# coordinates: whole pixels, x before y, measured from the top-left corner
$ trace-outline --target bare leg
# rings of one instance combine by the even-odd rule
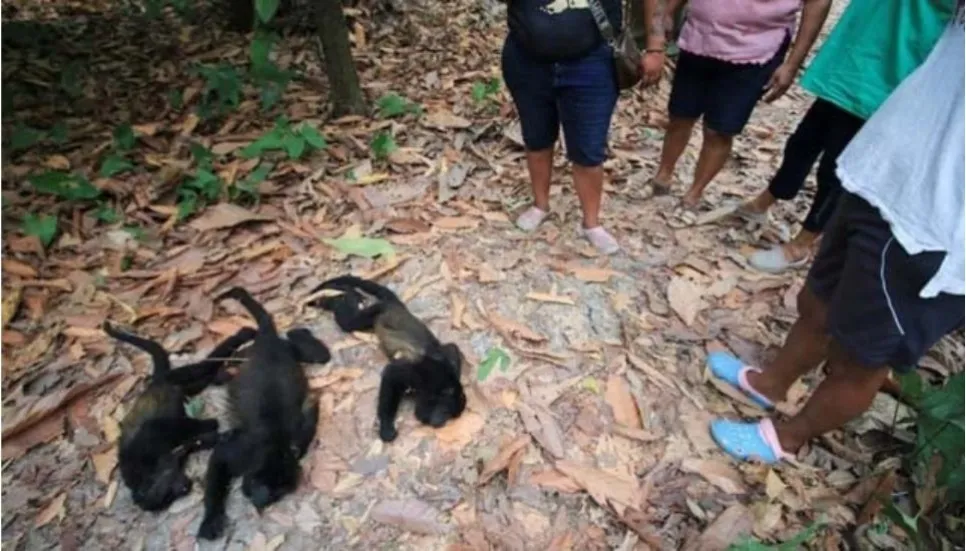
[[[767,188],[751,201],[745,204],[745,208],[751,212],[760,213],[765,213],[778,201]]]
[[[783,253],[786,259],[792,262],[798,261],[808,257],[811,254],[813,246],[821,234],[803,229],[791,240],[782,246]]]
[[[686,119],[671,117],[663,141],[659,168],[653,179],[654,184],[666,188],[659,191],[667,191],[672,182],[676,164],[687,145],[696,119]]]
[[[748,383],[756,390],[774,403],[784,400],[790,386],[803,375],[815,369],[827,356],[829,338],[826,332],[827,306],[805,285],[798,297],[799,317],[791,329],[785,342],[774,361],[761,372],[749,372]]]
[[[828,376],[821,383],[799,413],[786,422],[774,422],[780,444],[786,452],[795,453],[800,447],[813,438],[840,427],[867,410],[884,381],[888,378],[889,370],[886,366],[865,366],[855,360],[837,344],[833,342],[830,348]]]
[[[603,180],[603,166],[587,167],[573,164],[573,176],[577,195],[581,206],[583,218],[583,227],[587,229],[599,226],[599,214],[602,196]]]
[[[704,127],[703,141],[694,176],[694,180],[691,187],[682,199],[684,205],[695,206],[699,202],[704,190],[714,177],[718,174],[725,163],[731,151],[733,137]]]
[[[549,212],[549,204],[553,155],[554,151],[552,147],[550,149],[535,151],[527,151],[526,156],[527,164],[534,200],[534,206],[546,213]]]

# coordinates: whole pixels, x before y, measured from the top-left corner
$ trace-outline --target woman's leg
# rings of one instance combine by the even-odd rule
[[[703,131],[703,141],[694,175],[692,185],[681,200],[687,206],[696,206],[702,197],[704,190],[714,177],[720,172],[727,160],[732,148],[733,135],[712,129],[706,124]]]
[[[523,139],[525,145],[527,166],[534,202],[517,220],[517,226],[526,231],[533,231],[549,213],[549,199],[554,147],[559,130],[559,121],[553,87],[553,66],[533,59],[509,36],[505,42],[501,60],[503,76],[519,114]]]
[[[601,227],[599,217],[602,196],[604,172],[602,166],[606,156],[607,139],[611,120],[618,96],[611,50],[604,45],[580,60],[559,65],[561,70],[557,73],[555,82],[560,116],[567,147],[567,155],[573,166],[573,174],[576,192],[582,208],[582,227],[586,237],[601,253],[610,254],[620,249],[615,239]]]
[[[677,162],[688,144],[694,124],[704,112],[705,88],[711,74],[706,70],[711,60],[685,51],[681,51],[675,71],[668,105],[669,121],[663,140],[659,168],[651,180],[655,194],[667,193],[672,185]]]

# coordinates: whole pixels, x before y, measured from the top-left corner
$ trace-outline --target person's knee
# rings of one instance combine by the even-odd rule
[[[728,133],[711,128],[707,124],[703,126],[703,135],[705,140],[715,144],[730,145],[733,139],[733,134]]]
[[[827,329],[827,306],[806,284],[799,293],[797,297],[797,307],[800,320],[814,330],[824,333]]]

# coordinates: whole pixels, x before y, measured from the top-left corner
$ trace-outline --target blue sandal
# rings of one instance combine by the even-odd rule
[[[767,464],[774,464],[780,461],[794,459],[793,455],[786,452],[782,449],[777,437],[773,422],[769,418],[756,423],[739,422],[722,419],[716,419],[710,425],[710,432],[716,443],[727,453],[734,458],[742,461],[757,460]]]
[[[716,351],[708,354],[706,362],[712,374],[718,379],[727,383],[741,392],[758,405],[767,410],[774,408],[774,404],[766,397],[750,386],[747,379],[748,373],[754,371],[760,372],[759,369],[744,365],[738,358],[726,352]]]

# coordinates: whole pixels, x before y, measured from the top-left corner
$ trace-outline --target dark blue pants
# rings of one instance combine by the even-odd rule
[[[546,150],[554,147],[562,125],[569,160],[576,165],[594,167],[601,165],[606,157],[607,138],[611,119],[618,96],[614,64],[610,47],[604,44],[579,59],[561,62],[545,62],[530,55],[509,35],[502,51],[502,66],[503,76],[520,116],[524,144],[528,151]]]
[[[769,191],[776,199],[787,200],[794,198],[804,185],[806,179],[817,159],[822,156],[816,173],[817,190],[810,209],[803,223],[803,229],[815,233],[821,233],[833,214],[842,191],[841,183],[836,174],[837,158],[863,125],[864,120],[822,99],[816,99],[786,143],[782,163],[770,183]]]

